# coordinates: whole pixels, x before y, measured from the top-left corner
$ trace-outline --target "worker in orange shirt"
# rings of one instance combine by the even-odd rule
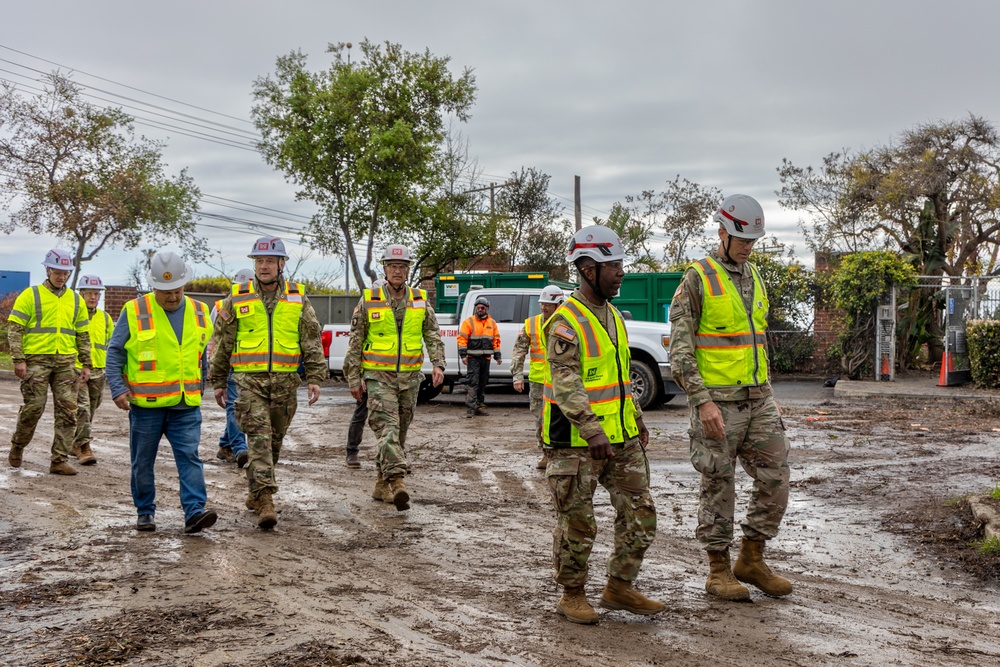
[[[485,388],[489,380],[491,356],[498,364],[502,363],[499,329],[496,322],[489,314],[489,301],[483,296],[478,296],[475,301],[474,314],[461,323],[458,338],[458,350],[462,363],[468,367],[468,381],[466,397],[466,418],[487,413],[484,401]]]

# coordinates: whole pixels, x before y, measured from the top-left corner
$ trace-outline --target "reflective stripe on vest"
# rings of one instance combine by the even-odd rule
[[[254,281],[233,285],[231,302],[237,321],[237,334],[235,347],[231,355],[231,367],[234,372],[297,372],[300,363],[301,351],[299,343],[299,322],[302,317],[304,285],[286,281],[272,313],[268,313],[255,288]]]
[[[34,286],[21,292],[15,301],[8,319],[25,327],[23,338],[23,354],[68,355],[78,355],[76,337],[77,333],[86,329],[88,323],[86,309],[80,296],[74,291],[66,289],[60,297],[39,286]]]
[[[389,303],[384,287],[377,290],[366,289],[363,296],[367,319],[367,334],[362,350],[362,368],[368,370],[402,372],[418,372],[423,364],[423,328],[426,312],[426,291],[406,286],[409,291],[401,332],[397,327],[395,314]]]
[[[748,315],[743,298],[728,272],[712,258],[706,257],[690,265],[700,274],[704,293],[701,316],[695,338],[695,353],[699,370],[706,387],[735,387],[764,384],[768,381],[768,369],[766,345],[768,302],[765,289],[756,267],[749,263],[754,283],[752,318]]]
[[[533,317],[526,319],[524,324],[526,333],[530,339],[529,375],[528,380],[532,383],[544,383],[545,367],[545,349],[544,338],[542,330],[542,313]]]
[[[132,395],[132,403],[141,407],[159,408],[176,406],[182,402],[190,407],[200,405],[202,390],[201,366],[202,356],[211,334],[206,304],[185,296],[182,335],[182,340],[178,341],[174,330],[164,310],[156,302],[153,294],[148,294],[126,304],[124,308],[129,326],[129,337],[125,344],[126,358],[125,380]]]
[[[491,356],[500,348],[494,345],[497,337],[497,323],[489,316],[481,321],[474,315],[464,320],[460,328],[458,339],[459,348],[465,347],[468,355],[477,356]]]
[[[585,305],[570,296],[557,310],[553,317],[558,315],[570,325],[579,341],[581,376],[591,409],[598,419],[611,444],[619,444],[639,434],[629,379],[630,363],[627,334],[623,321],[615,309],[609,305],[614,321],[619,345],[616,349],[603,325]],[[542,436],[546,445],[557,448],[589,446],[576,427],[570,423],[555,402],[550,364],[544,366],[544,398]]]
[[[88,328],[90,336],[92,368],[97,369],[105,368],[108,346],[113,330],[113,324],[108,314],[100,309],[95,309],[95,316],[90,319]],[[83,368],[79,356],[76,361],[77,369]]]

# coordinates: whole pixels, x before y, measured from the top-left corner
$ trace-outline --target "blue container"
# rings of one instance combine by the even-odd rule
[[[19,293],[30,286],[30,272],[26,271],[4,271],[0,270],[0,299],[11,293]]]

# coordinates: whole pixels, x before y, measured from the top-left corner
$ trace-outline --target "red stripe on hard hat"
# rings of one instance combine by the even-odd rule
[[[592,248],[609,247],[613,244],[609,242],[602,243],[576,243],[575,246],[577,248]]]
[[[725,209],[720,208],[719,212],[725,217],[730,220],[739,225],[744,226],[749,226],[750,223],[736,218],[724,210]]]

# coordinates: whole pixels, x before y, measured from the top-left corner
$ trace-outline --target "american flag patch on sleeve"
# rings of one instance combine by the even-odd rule
[[[571,329],[567,324],[558,323],[553,330],[553,335],[557,336],[571,342],[576,340],[576,332]]]

